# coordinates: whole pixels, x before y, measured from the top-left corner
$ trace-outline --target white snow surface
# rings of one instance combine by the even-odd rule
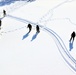
[[[28,34],[30,35],[26,36],[23,40],[23,38],[28,32],[27,25],[29,24],[24,22],[19,20],[19,19],[6,16],[2,20],[2,29],[0,31],[0,75],[75,75],[75,71],[73,71],[65,61],[61,55],[55,43],[55,42],[51,36],[45,31],[41,28],[39,33],[36,38],[33,39],[34,36],[35,38],[36,30],[35,26],[33,26],[32,31]],[[69,48],[69,41],[71,32],[76,29],[76,28],[75,24],[72,23],[66,19],[62,19],[65,18],[69,18],[68,15],[63,17],[63,14],[61,17],[62,12],[64,14],[61,9],[63,8],[56,8],[55,10],[51,8],[53,8],[59,4],[65,1],[66,0],[52,0],[54,1],[48,0],[37,0],[24,6],[10,13],[9,12],[6,14],[23,19],[25,19],[38,24],[38,23],[51,29],[55,31],[63,40],[67,48],[71,55],[75,58],[76,52],[75,53],[76,46],[75,48],[76,43],[74,41],[74,47],[72,51],[70,53]],[[48,21],[48,16],[43,18],[42,16],[46,14],[50,9],[51,9],[52,9],[51,12],[54,12],[52,17],[49,18],[50,20],[49,19]],[[71,1],[73,6],[73,2],[76,2],[75,0],[71,0],[69,3],[68,1],[66,6],[64,3],[64,7],[67,9],[69,8],[70,11],[69,4]],[[68,13],[74,16],[75,14]],[[75,20],[75,17],[73,17],[71,18]],[[45,19],[47,20],[45,24]],[[58,7],[62,7],[62,4],[61,6]],[[48,14],[51,15],[52,13]],[[39,21],[42,20],[42,22]],[[5,8],[4,6],[3,8]],[[70,9],[72,9],[73,7]],[[56,10],[58,9],[58,11]],[[63,10],[65,11],[67,10]],[[59,14],[60,16],[58,16]]]

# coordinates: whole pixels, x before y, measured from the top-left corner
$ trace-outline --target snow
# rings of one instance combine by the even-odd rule
[[[52,8],[58,4],[64,1],[64,0],[61,1],[61,0],[55,2],[48,0],[42,1],[44,0],[38,0],[34,2],[33,2],[22,7],[10,13],[6,13],[9,14],[4,18],[2,20],[2,27],[1,31],[0,31],[2,35],[0,35],[0,75],[75,75],[75,71],[73,71],[71,67],[67,64],[61,55],[59,51],[57,46],[56,45],[54,38],[50,35],[42,28],[40,28],[40,32],[37,36],[36,34],[36,30],[34,25],[32,29],[32,30],[28,35],[28,29],[27,27],[28,23],[24,21],[25,19],[29,21],[33,22],[37,24],[40,23],[39,21],[42,16],[46,14],[49,9]],[[49,21],[46,22],[46,27],[47,27],[55,31],[63,40],[68,50],[69,50],[69,40],[71,32],[76,29],[75,25],[74,25],[65,19],[66,20],[61,19],[61,16],[60,19],[55,14],[56,18],[54,17]],[[70,53],[75,59],[75,41],[74,44],[74,48]],[[53,2],[52,5],[51,7],[49,2]],[[43,21],[41,24],[44,26],[45,26]],[[24,19],[23,21],[18,19]],[[46,3],[47,1],[48,5]],[[46,19],[48,18],[47,16]],[[67,31],[68,33],[66,34]],[[46,10],[45,8],[46,6]],[[68,31],[67,30],[68,27]]]

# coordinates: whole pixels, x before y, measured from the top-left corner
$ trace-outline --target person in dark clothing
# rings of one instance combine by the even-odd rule
[[[2,21],[0,19],[0,30],[1,28]]]
[[[40,30],[40,29],[38,25],[36,25],[36,30],[39,34]]]
[[[27,28],[29,28],[29,33],[32,29],[32,25],[30,24],[28,24]]]
[[[70,41],[70,43],[72,39],[74,41],[76,35],[74,31],[73,32],[71,35]]]
[[[6,15],[6,11],[4,9],[3,12],[4,18]]]

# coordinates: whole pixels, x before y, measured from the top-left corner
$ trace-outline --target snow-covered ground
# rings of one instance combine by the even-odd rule
[[[56,45],[54,38],[50,35],[42,28],[40,28],[40,33],[38,34],[36,34],[36,30],[34,25],[32,29],[32,30],[28,35],[28,31],[27,27],[28,23],[27,24],[26,20],[30,22],[34,22],[36,24],[40,24],[49,28],[56,32],[62,39],[64,42],[70,54],[75,58],[75,53],[76,55],[75,49],[76,49],[75,45],[76,43],[74,42],[72,51],[69,51],[69,43],[70,35],[74,29],[75,32],[76,27],[74,23],[76,22],[71,23],[68,18],[70,18],[66,13],[63,18],[63,11],[61,14],[62,8],[60,8],[64,5],[65,12],[66,10],[65,8],[67,7],[67,9],[69,8],[69,3],[73,3],[71,5],[71,9],[69,9],[70,11],[72,9],[74,4],[76,1],[74,0],[66,0],[68,1],[62,0],[56,0],[52,1],[48,0],[42,1],[44,0],[37,0],[35,1],[24,6],[12,12],[12,9],[10,13],[8,12],[6,17],[2,19],[2,28],[0,32],[1,32],[0,39],[0,75],[75,75],[75,71],[67,64],[61,55],[59,51],[57,46]],[[72,19],[75,19],[74,13]],[[69,11],[67,11],[68,12],[72,15]],[[58,8],[58,12],[57,10]],[[48,15],[47,13],[48,11]],[[61,15],[62,13],[62,17]],[[66,4],[68,5],[65,5]],[[61,16],[58,16],[59,15]]]

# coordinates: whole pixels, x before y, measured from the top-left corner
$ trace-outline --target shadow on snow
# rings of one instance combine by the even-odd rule
[[[31,40],[32,42],[35,38],[36,40],[36,38],[38,34],[38,32],[36,32],[33,36]]]
[[[73,48],[73,41],[71,42],[69,42],[69,50],[70,52]]]
[[[23,40],[28,37],[30,32],[28,32],[23,36],[22,40]],[[35,38],[36,40],[36,38],[38,34],[37,31],[33,36],[31,40],[32,42]]]
[[[29,32],[28,32],[23,36],[22,40],[23,40],[29,36]]]
[[[36,38],[38,34],[38,32],[36,32],[33,36],[31,40],[32,42],[35,38],[36,40]],[[22,40],[23,40],[29,36],[29,32],[28,32],[23,36]]]

